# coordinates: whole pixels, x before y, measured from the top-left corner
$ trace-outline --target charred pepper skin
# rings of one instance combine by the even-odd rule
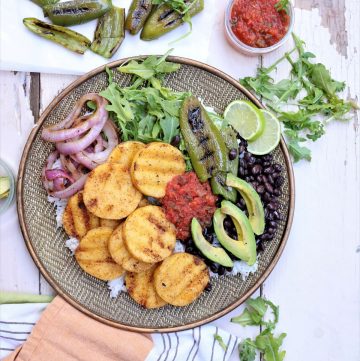
[[[89,39],[82,35],[74,31],[61,26],[49,24],[35,18],[24,18],[23,21],[24,25],[31,31],[36,34],[42,37],[50,40],[58,44],[63,46],[68,49],[77,53],[82,54],[88,49],[91,43]]]
[[[228,154],[227,161],[227,172],[233,174],[237,177],[239,161],[238,156],[238,145],[236,132],[229,126],[222,130],[221,133],[223,138],[227,149]],[[237,198],[237,191],[231,187],[226,186],[226,172],[220,172],[211,178],[211,184],[212,190],[214,194],[223,196],[226,199],[234,203],[236,202]],[[230,150],[235,150],[236,152],[234,159],[230,160],[229,156]]]
[[[112,6],[111,0],[71,0],[73,1],[68,1],[50,5],[43,6],[45,16],[49,17],[52,22],[56,25],[64,26],[68,26],[80,24],[87,22],[100,17],[110,10]]]
[[[91,50],[96,53],[106,58],[111,58],[117,50],[121,44],[125,37],[125,30],[124,26],[125,20],[125,9],[116,7],[114,7],[102,16],[98,21],[94,36],[94,39],[91,45]]]
[[[140,36],[142,40],[152,40],[158,38],[163,35],[176,28],[185,22],[183,20],[184,15],[174,10],[168,5],[164,4],[157,7],[152,11],[145,24],[142,31]],[[204,0],[195,0],[195,2],[190,9],[187,14],[192,17],[202,11],[204,7]]]
[[[221,171],[226,172],[227,166],[227,149],[224,140],[219,131],[210,119],[207,113],[197,98],[190,96],[184,100],[180,114],[180,127],[192,165],[200,181],[204,182],[208,179],[214,176]]]
[[[129,9],[125,24],[125,28],[133,35],[137,34],[143,27],[153,7],[151,0],[133,0]]]

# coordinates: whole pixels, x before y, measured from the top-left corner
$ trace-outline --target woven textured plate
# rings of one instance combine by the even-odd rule
[[[285,181],[280,199],[282,217],[275,238],[266,244],[264,252],[260,254],[258,271],[244,281],[239,276],[223,276],[212,280],[212,291],[204,292],[200,298],[187,307],[176,307],[168,306],[154,310],[145,310],[134,302],[126,293],[122,293],[115,299],[110,298],[106,283],[96,279],[82,271],[65,246],[66,235],[62,229],[56,230],[55,210],[47,200],[47,195],[41,183],[41,170],[49,153],[54,146],[41,140],[40,135],[43,127],[60,121],[69,113],[78,99],[85,93],[102,91],[107,85],[107,77],[103,66],[79,78],[56,97],[44,112],[30,135],[24,150],[19,170],[17,200],[20,225],[28,248],[36,264],[49,283],[71,304],[88,315],[113,326],[135,331],[149,332],[164,331],[176,331],[193,327],[213,320],[225,314],[243,302],[261,285],[277,263],[287,240],[292,221],[294,206],[294,182],[290,159],[283,140],[273,153],[274,159],[283,165]],[[180,70],[166,77],[165,84],[176,91],[190,91],[218,112],[223,112],[227,104],[236,99],[242,98],[250,100],[260,107],[260,103],[236,81],[218,70],[204,64],[183,58],[170,57],[170,60],[182,64]],[[116,72],[115,80],[122,86],[129,85],[130,76]],[[115,68],[128,59],[124,59],[107,65],[111,68]]]

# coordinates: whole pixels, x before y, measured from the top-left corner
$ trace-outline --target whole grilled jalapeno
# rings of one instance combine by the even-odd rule
[[[52,22],[57,25],[65,26],[69,26],[84,23],[100,17],[110,10],[112,8],[112,4],[111,0],[73,0],[50,5],[43,6],[45,16],[49,17]]]
[[[143,27],[151,11],[153,6],[152,4],[152,0],[133,0],[130,6],[128,14],[126,18],[125,27],[129,32],[133,35],[137,34]]]
[[[237,175],[239,162],[238,155],[238,145],[236,133],[230,126],[227,126],[221,133],[225,143],[227,150],[228,154],[227,161],[227,172],[232,174]],[[237,196],[237,191],[231,187],[226,186],[226,172],[220,172],[211,178],[211,185],[213,193],[222,196],[226,199],[234,203],[236,202]],[[230,160],[229,152],[232,152],[231,159]]]
[[[117,50],[121,44],[125,37],[125,31],[124,27],[125,19],[125,9],[116,7],[114,7],[102,16],[98,21],[94,36],[94,39],[91,45],[91,50],[96,53],[106,58],[111,58]]]
[[[24,18],[23,21],[24,25],[31,31],[40,36],[47,39],[59,44],[72,51],[82,54],[88,49],[91,43],[89,39],[82,35],[74,31],[61,26],[46,23],[42,21],[35,18]]]
[[[144,26],[140,36],[142,40],[152,40],[158,38],[163,35],[176,28],[185,22],[183,21],[184,15],[178,12],[168,5],[164,4],[160,5],[154,9],[148,18]],[[204,0],[194,0],[194,2],[191,6],[187,14],[192,17],[202,11],[204,7]],[[192,2],[192,0],[185,0],[186,5],[187,4]]]
[[[41,7],[43,7],[47,5],[54,4],[58,3],[60,0],[30,0],[34,3]]]
[[[227,149],[224,140],[219,131],[210,119],[207,113],[197,98],[192,95],[183,101],[180,113],[180,127],[182,135],[194,169],[201,182],[204,182],[208,179],[214,176],[221,171],[226,172],[227,168]]]

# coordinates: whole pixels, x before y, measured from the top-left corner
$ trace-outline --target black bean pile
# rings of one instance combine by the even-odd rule
[[[253,155],[247,151],[247,142],[240,138],[239,151],[239,167],[238,176],[252,185],[259,195],[264,206],[266,223],[264,232],[261,236],[256,236],[257,252],[260,253],[264,250],[264,243],[272,240],[275,236],[278,227],[278,223],[282,218],[281,214],[279,210],[280,206],[278,199],[282,193],[282,187],[284,183],[283,168],[280,164],[275,162],[272,155],[257,156]],[[211,271],[221,276],[228,272],[231,272],[232,268],[226,268],[205,258],[196,247],[191,238],[185,242],[185,250],[186,252],[197,256],[205,261]],[[226,217],[224,221],[224,228],[230,237],[237,240],[237,235],[235,227],[230,217]],[[204,237],[211,243],[217,242],[213,227],[204,229]],[[240,195],[236,205],[248,215],[244,199]],[[230,253],[228,255],[234,260],[238,259]],[[208,284],[207,291],[211,291],[211,285]],[[219,196],[218,205],[219,207],[222,200]]]

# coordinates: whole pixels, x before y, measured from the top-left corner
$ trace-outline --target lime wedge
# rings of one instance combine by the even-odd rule
[[[255,155],[262,155],[267,154],[274,150],[279,143],[280,142],[281,132],[280,122],[278,120],[273,114],[269,112],[264,110],[260,110],[264,116],[265,121],[265,125],[264,130],[260,137],[255,140],[248,143],[247,150],[251,153]]]
[[[224,113],[224,117],[227,122],[238,132],[243,139],[248,140],[254,140],[258,138],[262,133],[264,128],[264,116],[255,105],[248,101],[240,100],[236,100],[229,104],[226,109]]]

